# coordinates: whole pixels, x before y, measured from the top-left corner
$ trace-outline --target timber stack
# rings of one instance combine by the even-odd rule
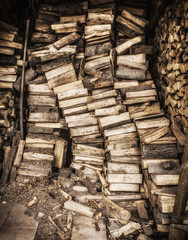
[[[185,136],[187,132],[188,122],[188,102],[187,104],[188,88],[187,73],[188,69],[187,56],[187,36],[186,34],[188,26],[187,15],[188,10],[186,1],[179,1],[175,0],[173,4],[169,5],[166,9],[164,15],[160,19],[157,27],[155,31],[155,36],[154,43],[158,53],[157,61],[156,66],[158,71],[157,82],[156,82],[160,91],[161,98],[164,102],[164,106],[172,122],[172,126],[171,127],[180,147],[183,147],[185,143]]]
[[[19,36],[19,29],[16,27],[5,22],[0,19],[0,172],[5,168],[5,165],[10,154],[11,147],[14,134],[14,130],[17,126],[16,119],[16,100],[14,88],[14,84],[20,73],[20,67],[22,66],[22,62],[21,58],[23,45],[20,43],[22,40]]]

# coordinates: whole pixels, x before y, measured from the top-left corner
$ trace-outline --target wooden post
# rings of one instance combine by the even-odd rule
[[[23,108],[24,102],[24,91],[25,75],[25,71],[26,55],[28,39],[29,29],[30,20],[27,20],[26,27],[26,32],[24,48],[24,54],[23,58],[22,75],[21,82],[20,99],[20,126],[21,138],[24,139],[24,131],[23,116],[24,118],[23,110],[24,106]]]
[[[174,224],[182,224],[184,216],[186,206],[188,198],[188,134],[187,132],[184,148],[184,152],[182,158],[182,170],[180,175],[179,184],[177,189],[177,193],[174,206],[174,210],[172,215],[171,224],[169,232],[168,240],[180,240],[178,239],[184,240],[186,237],[185,232],[178,229],[172,226]]]

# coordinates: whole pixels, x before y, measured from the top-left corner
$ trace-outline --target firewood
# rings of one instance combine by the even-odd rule
[[[54,157],[55,159],[54,166],[61,169],[63,165],[64,166],[65,165],[66,155],[67,141],[66,141],[63,139],[60,138],[56,140],[56,142],[54,152]]]
[[[134,124],[135,123],[129,123],[131,124],[122,125],[122,126],[110,129],[108,129],[104,130],[104,136],[107,137],[121,134],[128,133],[136,132],[136,128]]]
[[[86,16],[84,15],[78,15],[76,16],[66,16],[60,17],[60,22],[63,23],[73,23],[73,22],[77,23],[78,22],[83,24],[83,22],[84,24],[86,20]]]
[[[14,40],[15,34],[13,33],[8,32],[4,31],[0,31],[0,39],[9,41],[13,41]]]
[[[85,88],[79,88],[81,89],[77,88],[79,89],[70,90],[62,92],[57,94],[58,98],[58,100],[66,100],[74,98],[88,96],[88,90]]]
[[[53,91],[55,92],[53,93],[57,93],[56,94],[65,92],[71,90],[79,89],[80,87],[80,89],[83,88],[83,84],[82,81],[74,81],[76,82],[68,83],[63,85],[57,86],[59,87],[54,87]]]
[[[37,143],[50,144],[55,144],[56,142],[56,137],[52,135],[46,134],[34,134],[31,133],[27,134],[26,140],[26,144],[36,143],[37,145]]]
[[[140,36],[133,38],[120,45],[117,47],[116,46],[116,51],[118,55],[119,55],[125,52],[132,46],[138,43],[142,42],[142,37]]]
[[[116,101],[114,97],[109,98],[103,99],[88,103],[87,106],[88,106],[88,110],[90,111],[104,107],[108,107],[111,106],[116,105]]]
[[[146,22],[141,19],[137,17],[136,17],[124,9],[121,14],[123,17],[131,21],[140,26],[144,28],[146,26]]]
[[[62,38],[56,42],[53,43],[53,46],[57,49],[59,49],[76,41],[80,38],[80,37],[81,36],[76,33],[70,33],[70,34]]]
[[[125,111],[125,110],[124,106],[120,105],[116,105],[116,106],[109,107],[97,109],[95,109],[95,116],[98,117],[110,116],[115,115],[119,115],[120,113]]]
[[[74,107],[69,109],[68,107],[68,109],[64,109],[63,111],[63,115],[65,116],[69,116],[78,114],[87,113],[88,111],[87,105],[83,105],[83,106]]]
[[[68,83],[76,81],[77,79],[74,68],[72,64],[66,64],[68,65],[60,66],[59,68],[51,70],[51,71],[45,73],[46,78],[50,87],[50,89],[66,83]]]
[[[104,43],[95,45],[87,46],[86,45],[85,52],[85,56],[88,57],[97,55],[107,53],[109,53],[112,48],[112,44],[110,42],[106,42]]]
[[[15,42],[3,40],[0,40],[0,46],[3,47],[7,47],[15,49],[22,49],[23,45],[22,47],[22,44]]]
[[[109,162],[107,165],[108,169],[108,173],[118,174],[119,173],[130,173],[134,174],[135,173],[139,173],[139,165],[135,164],[131,164],[130,162],[130,164],[116,163]]]
[[[139,184],[135,184],[127,183],[129,184],[123,183],[109,183],[109,190],[115,192],[122,192],[120,191],[124,192],[122,191],[129,192],[139,192]]]
[[[39,94],[39,93],[43,95],[51,95],[53,94],[53,90],[50,90],[48,84],[49,83],[37,84],[30,83],[28,86],[28,90],[30,94]]]
[[[71,128],[70,131],[71,137],[80,136],[94,134],[99,132],[99,130],[98,125],[94,125],[92,126],[83,127],[79,127]]]
[[[32,161],[40,159],[42,162],[42,160],[44,161],[48,161],[52,162],[54,160],[54,156],[51,154],[43,153],[39,153],[34,151],[32,152],[28,152],[24,151],[23,158],[23,160],[32,160]]]
[[[38,32],[34,32],[32,35],[31,42],[42,43],[53,43],[56,39],[56,38],[55,34],[45,33]]]
[[[53,24],[51,25],[51,29],[56,31],[56,33],[69,33],[76,32],[78,31],[78,27],[76,22],[75,24],[74,22],[72,23],[61,23]]]
[[[37,108],[36,106],[36,108],[29,112],[29,116],[28,121],[31,122],[50,122],[55,123],[53,122],[58,122],[58,119],[59,115],[57,111],[57,108],[50,108],[46,107],[42,108]]]
[[[64,207],[65,209],[73,211],[80,214],[88,217],[91,218],[94,216],[94,212],[93,209],[90,208],[86,206],[71,200],[68,200],[70,201],[66,201],[64,204]]]
[[[33,106],[41,106],[56,107],[56,98],[53,96],[45,96],[37,95],[33,95],[29,94],[31,95],[27,98],[27,103],[30,107],[30,105]]]
[[[133,178],[133,174],[124,174],[118,173],[120,174],[108,174],[107,177],[109,183],[120,183],[141,184],[142,182],[142,174],[134,174],[134,176]]]
[[[15,156],[13,165],[16,167],[19,167],[21,163],[23,155],[24,148],[25,144],[25,140],[20,140],[19,142],[17,151],[16,156]]]
[[[0,26],[5,29],[9,31],[16,32],[18,32],[19,29],[16,27],[5,22],[1,20],[0,21]]]
[[[0,47],[0,54],[13,55],[14,55],[15,50],[11,48],[5,47]]]
[[[116,77],[119,78],[129,79],[140,80],[144,80],[145,78],[145,70],[135,69],[130,68],[126,67],[120,65],[120,67],[119,65],[116,71]]]
[[[117,219],[123,224],[127,224],[129,220],[131,217],[131,213],[123,208],[122,208],[115,203],[111,201],[111,200],[104,196],[103,197],[99,204],[99,207],[105,207],[109,208],[109,210],[108,214],[112,217]]]

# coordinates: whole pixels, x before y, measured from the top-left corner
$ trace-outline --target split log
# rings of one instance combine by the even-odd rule
[[[122,44],[117,47],[116,46],[116,51],[118,55],[119,55],[125,52],[132,46],[138,43],[142,42],[142,38],[141,36],[137,36],[137,37],[131,39],[126,41],[126,42]]]
[[[82,24],[85,23],[86,19],[86,15],[78,15],[76,16],[66,16],[60,17],[60,22],[63,23],[77,23],[78,22]]]
[[[116,174],[120,173],[133,174],[137,173],[136,174],[140,173],[139,172],[139,166],[138,164],[134,164],[128,163],[130,164],[116,163],[108,162],[107,166],[108,170],[108,173]]]
[[[140,229],[141,227],[142,226],[138,223],[131,221],[129,223],[122,227],[116,230],[114,230],[110,232],[110,236],[114,238],[118,238],[122,235],[124,235],[125,236],[130,234]]]
[[[51,107],[56,107],[56,100],[55,96],[48,96],[32,95],[30,94],[28,98],[27,99],[27,104],[30,106],[38,106],[42,107],[40,106]]]
[[[130,123],[130,117],[128,112],[124,112],[119,115],[115,116],[110,116],[104,117],[99,119],[99,125],[102,130],[108,129],[114,127],[128,123]]]
[[[94,212],[93,209],[90,208],[74,201],[70,200],[68,202],[67,200],[64,204],[64,208],[68,210],[73,211],[80,214],[81,215],[88,216],[86,217],[92,218],[94,216]]]
[[[115,203],[111,201],[111,200],[104,196],[103,197],[99,204],[99,207],[106,207],[110,210],[108,210],[108,214],[112,217],[119,220],[122,224],[127,224],[131,217],[131,213],[123,208],[122,208]]]
[[[19,43],[10,41],[2,40],[0,40],[0,46],[2,47],[6,47],[16,49],[22,49],[23,45]]]
[[[87,105],[82,105],[84,106],[74,107],[69,109],[68,107],[68,109],[64,109],[63,111],[63,115],[65,116],[69,116],[79,114],[87,113],[88,111]]]
[[[25,143],[25,140],[20,140],[19,142],[17,151],[16,156],[15,156],[13,165],[16,167],[19,167],[21,163],[23,155]]]
[[[144,97],[133,99],[128,99],[123,102],[124,105],[132,105],[141,103],[154,102],[156,101],[156,97],[155,96],[152,96],[148,97]]]
[[[72,137],[81,136],[93,134],[99,133],[99,130],[98,125],[92,125],[94,126],[81,127],[77,127],[70,129],[71,138]]]
[[[0,47],[0,54],[13,55],[14,55],[15,50],[7,47],[2,48],[4,47]]]
[[[62,92],[57,94],[58,98],[58,100],[66,100],[75,98],[88,96],[88,90],[85,88],[78,89],[80,88],[76,89],[75,89]]]
[[[107,137],[108,137],[121,134],[132,133],[136,132],[136,128],[134,123],[129,123],[131,124],[122,125],[122,126],[110,129],[104,130],[104,136]]]
[[[67,35],[59,40],[53,43],[53,45],[56,49],[60,50],[59,49],[65,46],[75,42],[76,41],[80,38],[80,34],[79,36],[78,34],[74,32],[75,33],[71,33]]]
[[[116,99],[113,97],[109,98],[103,99],[102,100],[98,100],[94,102],[91,102],[87,104],[88,108],[89,112],[90,111],[101,108],[106,107],[107,107],[111,106],[116,105]]]
[[[143,28],[146,26],[146,21],[144,21],[141,19],[137,17],[136,17],[127,11],[125,10],[123,10],[121,14],[123,17],[133,22]]]
[[[54,87],[54,93],[59,94],[57,93],[62,93],[67,91],[72,90],[84,88],[82,81],[74,81],[76,82],[68,83],[63,85],[57,86],[59,87]]]
[[[74,22],[72,23],[59,23],[53,24],[51,25],[51,29],[56,31],[56,33],[69,33],[76,32],[78,31],[78,27],[76,22],[75,24]]]
[[[145,129],[157,127],[163,127],[167,126],[168,127],[170,123],[169,119],[165,118],[166,117],[163,117],[159,118],[147,119],[144,121],[135,120],[137,121],[135,122],[138,129]]]
[[[106,42],[104,43],[95,45],[87,46],[86,44],[85,51],[85,56],[88,57],[89,57],[102,54],[106,53],[110,54],[109,53],[112,48],[112,44],[110,42]]]
[[[55,34],[45,33],[38,32],[34,32],[32,35],[31,42],[42,43],[51,43],[55,42],[56,38]]]
[[[123,183],[138,184],[142,184],[142,174],[133,174],[135,175],[131,174],[123,174],[120,173],[116,174],[108,174],[107,177],[108,183]]]
[[[67,141],[66,141],[63,139],[60,138],[56,140],[56,142],[54,152],[54,157],[55,159],[54,166],[60,169],[62,168],[63,165],[64,167],[66,160],[66,155]]]
[[[123,183],[110,183],[109,186],[109,191],[118,192],[139,192],[140,190],[139,184],[133,184],[127,183],[129,184]]]
[[[88,177],[87,177],[83,174],[82,170],[76,170],[76,173],[79,177],[79,179],[82,183],[88,190],[92,195],[96,194],[97,190],[96,192],[96,189],[92,184]]]
[[[117,105],[115,106],[109,107],[97,109],[95,109],[95,116],[98,117],[110,116],[115,115],[119,115],[120,113],[125,111],[125,109],[123,105]]]
[[[0,31],[0,39],[9,41],[13,41],[14,40],[15,34],[13,33],[8,32],[4,31]]]
[[[145,78],[145,70],[135,69],[130,68],[121,66],[120,64],[116,71],[116,77],[119,78],[129,79],[138,80],[144,80]]]

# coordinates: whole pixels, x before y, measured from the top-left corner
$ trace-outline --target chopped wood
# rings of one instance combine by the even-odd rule
[[[56,49],[60,50],[59,49],[65,46],[73,43],[79,39],[80,38],[80,34],[79,36],[78,34],[74,32],[75,33],[71,33],[68,35],[53,43],[53,45]]]
[[[81,215],[91,218],[94,216],[94,212],[92,208],[89,208],[89,207],[76,202],[71,200],[67,201],[64,204],[64,208],[68,210],[73,211],[80,214]]]
[[[118,55],[119,55],[125,52],[132,46],[138,43],[142,42],[142,37],[140,36],[138,36],[133,38],[129,40],[128,40],[124,43],[120,45],[117,47],[116,46],[116,51]]]

